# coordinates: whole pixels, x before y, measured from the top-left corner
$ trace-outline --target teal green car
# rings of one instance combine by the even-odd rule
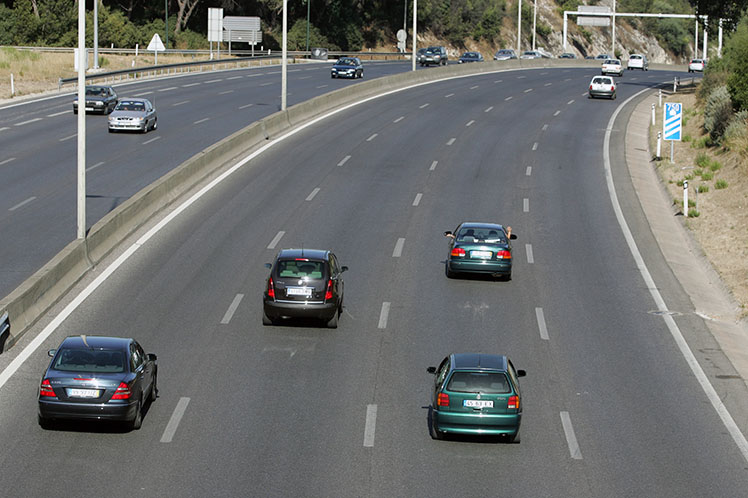
[[[511,228],[497,224],[489,223],[466,222],[459,225],[454,232],[447,231],[443,234],[450,239],[449,251],[445,266],[445,272],[448,278],[453,278],[460,273],[483,274],[510,280],[512,273],[512,247],[510,241],[517,238],[515,234],[511,234]]]
[[[430,409],[429,426],[432,438],[441,439],[447,434],[504,436],[509,443],[519,443],[522,407],[519,378],[526,375],[525,370],[516,370],[506,355],[471,353],[460,353],[447,356],[438,367],[428,367],[427,371],[435,376]]]

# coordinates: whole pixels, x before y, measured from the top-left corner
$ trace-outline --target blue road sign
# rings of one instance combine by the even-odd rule
[[[666,103],[664,109],[663,132],[663,140],[673,140],[680,141],[682,133],[682,103]]]

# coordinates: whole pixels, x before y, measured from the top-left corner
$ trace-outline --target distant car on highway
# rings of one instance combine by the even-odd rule
[[[596,61],[597,60],[601,60],[612,59],[613,57],[608,54],[599,54],[595,56]]]
[[[64,419],[113,421],[124,422],[132,429],[139,429],[142,423],[143,409],[146,404],[155,400],[157,396],[157,379],[158,371],[156,354],[146,354],[138,342],[130,338],[79,335],[66,337],[58,348],[47,352],[52,359],[41,380],[38,398],[38,422],[44,428],[49,428],[55,421]]]
[[[435,439],[442,439],[446,434],[490,436],[504,436],[509,443],[519,443],[523,406],[519,378],[526,375],[526,371],[516,369],[508,357],[500,354],[456,353],[444,358],[438,367],[428,367],[427,371],[435,376],[429,409],[429,426],[431,437]]]
[[[561,54],[557,57],[560,59],[575,59],[577,58],[575,54],[573,53],[566,52]]]
[[[423,57],[421,64],[422,66],[435,65],[447,65],[448,61],[448,55],[445,47],[441,46],[432,46],[428,47]]]
[[[483,55],[478,52],[466,52],[461,55],[458,61],[461,65],[463,63],[476,62],[483,62],[484,60]]]
[[[363,66],[359,58],[355,57],[343,57],[336,62],[331,69],[331,78],[363,78],[364,72]]]
[[[495,54],[493,58],[494,60],[499,61],[505,60],[518,59],[516,52],[512,49],[499,49]]]
[[[704,72],[706,64],[706,59],[701,59],[695,58],[690,61],[688,68],[688,73],[699,72]]]
[[[128,98],[126,99],[121,99],[113,111],[108,118],[108,129],[110,133],[117,131],[138,131],[145,133],[152,129],[157,129],[157,115],[156,110],[152,103],[147,99],[139,98]]]
[[[612,74],[622,76],[624,72],[624,67],[619,59],[606,59],[603,63],[601,67],[601,74],[605,75]]]
[[[614,80],[611,76],[596,76],[591,79],[588,91],[588,98],[603,97],[607,97],[611,99],[616,99],[616,84]]]
[[[110,86],[98,86],[93,85],[85,87],[85,113],[95,113],[108,114],[112,112],[118,103],[118,97],[114,89]],[[76,115],[78,111],[78,100],[77,96],[73,102],[73,111]]]
[[[530,50],[522,53],[522,54],[519,59],[539,59],[543,57],[541,53],[542,52]]]
[[[416,63],[421,64],[422,64],[424,59],[427,48],[422,48],[417,50],[416,57]]]
[[[627,64],[627,70],[639,69],[643,71],[648,71],[648,61],[645,55],[639,54],[630,54]]]
[[[274,262],[265,264],[270,270],[263,297],[263,325],[271,325],[285,318],[307,318],[318,319],[324,322],[328,328],[336,328],[343,304],[344,286],[342,275],[349,267],[340,265],[336,256],[330,250],[302,249],[283,249],[277,254]]]
[[[491,223],[463,222],[453,231],[447,231],[443,234],[450,239],[449,250],[445,265],[445,272],[448,278],[453,278],[460,273],[483,274],[510,280],[512,272],[512,251],[511,240],[516,239],[516,235],[511,233],[511,229],[498,224]]]

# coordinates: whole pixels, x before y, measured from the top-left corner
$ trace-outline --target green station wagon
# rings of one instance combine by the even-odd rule
[[[519,443],[522,412],[520,385],[518,378],[526,375],[525,370],[516,370],[506,355],[471,353],[457,353],[446,357],[438,367],[428,367],[427,371],[435,375],[430,411],[430,432],[433,439],[441,439],[447,434],[505,436],[508,442]]]
[[[459,273],[483,274],[510,280],[512,272],[512,246],[510,240],[517,239],[516,235],[511,233],[511,228],[492,223],[465,222],[459,225],[454,231],[447,231],[443,234],[449,238],[449,252],[445,264],[445,272],[448,278],[453,278]]]

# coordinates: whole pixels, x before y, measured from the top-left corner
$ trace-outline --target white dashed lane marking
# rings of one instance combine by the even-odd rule
[[[455,95],[454,93],[451,93],[446,95],[445,94],[445,98],[447,98],[451,97]]]
[[[169,443],[172,441],[181,420],[190,401],[190,397],[181,397],[174,411],[160,440],[163,443]]]
[[[207,121],[211,119],[209,118],[204,118],[193,122],[193,124],[199,124]]]
[[[190,102],[189,100],[185,100],[187,101],[183,101],[172,104],[172,106],[178,106],[186,104]]]
[[[15,160],[16,159],[15,157],[11,157],[4,160],[0,161],[0,166],[7,164]]]
[[[9,211],[14,211],[24,206],[29,203],[34,201],[37,198],[33,196],[21,202],[10,208],[9,207]]]
[[[526,248],[527,260],[528,264],[533,264],[534,260],[532,246],[531,244],[526,244]]]
[[[511,96],[506,97],[504,100],[507,101],[511,100],[513,97]]]
[[[63,142],[71,139],[76,137],[77,135],[78,134],[75,134],[65,137],[59,139],[59,142]]]
[[[526,171],[526,176],[531,176],[532,171],[532,167],[531,166],[527,166]]]
[[[393,121],[393,123],[397,123],[404,119],[404,116],[401,116],[399,117]]]
[[[307,201],[311,201],[317,194],[320,190],[320,188],[315,188],[307,197],[305,200]]]
[[[134,94],[135,97],[140,97],[152,94],[155,92],[151,91],[146,91],[148,92],[143,92],[138,94]]]
[[[550,83],[547,83],[543,86],[547,86],[545,87],[550,86],[553,84],[549,82]]]
[[[159,89],[158,92],[163,92],[170,91],[178,89],[178,87],[166,87],[168,88]]]
[[[29,120],[17,123],[14,124],[14,126],[18,127],[35,122],[42,120],[42,118],[34,118]]]
[[[376,132],[366,139],[367,142],[369,142],[375,139],[378,135]]]
[[[276,235],[272,240],[268,246],[267,249],[274,249],[281,239],[285,233],[285,231],[279,231]]]
[[[387,327],[388,315],[390,310],[391,302],[383,302],[382,305],[378,325],[378,329],[384,329]]]
[[[581,460],[583,458],[574,432],[569,413],[563,410],[560,414],[563,427],[572,460],[573,459]]]
[[[67,114],[71,111],[66,110],[64,111],[63,111],[51,114],[48,114],[47,117],[56,117],[65,114]]]
[[[545,321],[543,309],[539,307],[535,308],[536,317],[541,338],[541,339],[545,340],[549,340],[549,338],[546,323]]]
[[[426,103],[418,107],[421,109],[425,108],[430,105],[428,104],[430,103]]]
[[[547,130],[549,125],[548,124],[544,124],[542,128],[542,131],[546,131]]]
[[[225,314],[220,323],[223,324],[228,324],[236,311],[244,296],[244,294],[237,294],[233,300]]]
[[[181,85],[184,88],[192,87],[193,86],[197,86],[201,84],[203,84],[199,82],[195,82],[197,83],[193,83]]]
[[[429,169],[430,171],[434,171],[436,169],[438,162],[439,161],[435,161],[437,160],[433,161]]]
[[[106,163],[102,161],[100,162],[99,162],[90,167],[86,168],[86,172],[89,172],[105,164]]]
[[[574,103],[576,101],[573,99],[569,101],[568,100],[567,105],[570,105]]]
[[[228,80],[233,80],[240,79],[244,76],[233,76],[235,77],[230,77],[226,79]]]
[[[487,113],[491,111],[491,110],[495,107],[491,106],[487,108],[483,111]]]
[[[529,198],[524,198],[523,201],[523,212],[525,212],[525,213],[529,212]]]
[[[251,104],[246,104],[239,107],[238,109],[244,109],[252,106],[255,104],[249,103]]]
[[[338,166],[343,166],[351,157],[350,155],[346,155],[337,165]]]
[[[158,136],[144,142],[141,143],[144,145],[149,144],[158,140],[162,137]]]
[[[399,257],[402,255],[403,247],[405,242],[405,238],[398,238],[393,251],[392,257]]]
[[[537,143],[539,142],[535,142],[533,145],[532,149],[533,151],[537,150],[539,144]]]
[[[472,126],[471,125],[475,123],[475,122],[476,121],[472,120],[470,121],[464,126],[468,127]]]
[[[528,93],[534,90],[531,88],[524,90],[524,93]]]
[[[554,116],[558,116],[561,112],[562,111],[559,110],[555,111]]]
[[[376,425],[377,405],[375,404],[368,404],[367,408],[364,434],[363,447],[373,447],[374,445],[375,431]]]
[[[233,90],[227,90],[225,91],[219,92],[219,95],[223,95],[232,93],[235,91]]]
[[[206,81],[203,83],[208,84],[215,83],[223,81],[223,79],[215,79],[213,80]]]
[[[446,145],[451,146],[456,140],[456,138],[451,138],[446,144]]]
[[[473,86],[472,87],[471,85],[470,90],[473,90],[479,88],[479,86],[477,85]]]
[[[418,193],[415,198],[412,204],[414,206],[418,206],[422,198],[423,193]]]

